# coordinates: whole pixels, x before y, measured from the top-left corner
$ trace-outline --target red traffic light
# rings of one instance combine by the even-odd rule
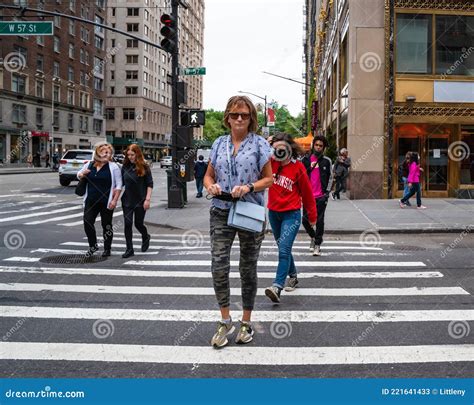
[[[163,14],[160,18],[161,23],[168,27],[169,27],[173,26],[175,21],[173,17],[167,14]]]

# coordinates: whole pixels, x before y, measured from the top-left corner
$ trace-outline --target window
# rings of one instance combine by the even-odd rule
[[[349,64],[348,51],[348,43],[347,36],[342,43],[341,56],[341,65],[340,69],[341,77],[341,90],[348,82],[348,68]]]
[[[95,56],[94,57],[94,72],[103,75],[104,71],[104,63],[102,59]]]
[[[75,52],[74,44],[70,43],[69,46],[69,54],[68,52],[69,58],[74,59],[74,50]]]
[[[85,53],[83,49],[81,47],[80,52],[80,61],[83,65],[85,62]]]
[[[102,132],[103,122],[103,120],[98,119],[94,119],[93,122],[94,131],[99,134]]]
[[[74,114],[72,113],[68,113],[68,128],[70,131],[74,130]]]
[[[111,63],[114,64],[115,62],[115,55],[112,55],[111,58]]]
[[[148,37],[149,35],[149,28],[146,24],[144,27],[144,35]]]
[[[75,0],[69,0],[69,10],[75,12],[75,7],[76,5]]]
[[[82,86],[86,86],[86,80],[85,73],[82,71],[80,71],[80,83]]]
[[[56,77],[60,77],[60,67],[59,62],[54,61],[53,64],[53,75]]]
[[[448,75],[474,76],[474,52],[472,47],[474,43],[474,16],[458,15],[436,15],[436,56],[435,65],[437,74]]]
[[[114,48],[115,48],[116,42],[116,40],[115,39],[111,39],[111,47]]]
[[[127,48],[138,48],[138,40],[136,39],[127,39]]]
[[[138,94],[138,87],[132,87],[126,86],[125,88],[127,96],[128,95],[134,95]]]
[[[85,64],[87,65],[91,64],[88,62],[90,61],[89,52],[87,51],[85,51]]]
[[[461,149],[464,153],[465,159],[460,161],[460,183],[466,185],[474,185],[474,126],[461,126],[461,141],[465,143],[465,147]]]
[[[115,88],[116,87],[112,86],[110,88],[110,94],[113,95],[115,94]]]
[[[398,73],[432,74],[432,16],[421,14],[397,14],[396,45],[396,69]]]
[[[80,92],[80,107],[83,108],[89,108],[89,94],[84,92]]]
[[[94,77],[94,89],[97,91],[103,91],[104,89],[104,81],[103,79]]]
[[[110,72],[110,78],[111,80],[115,80],[115,72],[116,71],[112,70]]]
[[[89,117],[85,116],[87,117],[84,117],[84,130],[87,131],[88,131],[89,123]]]
[[[127,31],[130,32],[138,32],[139,30],[139,24],[137,23],[127,23]]]
[[[53,113],[53,126],[57,129],[59,128],[60,118],[60,112],[56,110]]]
[[[106,119],[110,120],[114,120],[115,118],[115,109],[113,108],[107,108],[106,111]]]
[[[94,98],[93,104],[94,112],[95,115],[103,115],[103,101],[99,99]]]
[[[44,82],[41,80],[36,80],[36,84],[35,88],[36,97],[43,98],[44,98]]]
[[[37,58],[36,69],[39,71],[43,72],[44,70],[44,59],[43,55],[39,54],[38,53]]]
[[[43,109],[41,108],[36,108],[36,125],[40,126],[43,125]]]
[[[112,16],[115,17],[116,15],[116,9],[114,6],[112,9]]]
[[[39,34],[36,38],[36,43],[41,46],[44,46],[45,42],[44,41],[44,36],[40,35]]]
[[[106,8],[105,7],[105,0],[96,0],[96,6],[102,9]]]
[[[70,89],[68,89],[67,94],[67,103],[71,105],[75,105],[74,104],[75,93],[74,90]]]
[[[12,115],[12,122],[15,123],[22,124],[26,124],[27,109],[25,105],[15,104],[13,104]]]
[[[68,81],[73,82],[74,82],[74,70],[72,66],[68,66]]]
[[[138,55],[126,55],[126,63],[129,64],[138,64]]]
[[[136,131],[121,131],[121,136],[124,138],[128,138],[135,139],[136,135]]]
[[[131,80],[139,79],[138,78],[138,71],[134,70],[130,71],[131,70],[127,70],[126,73],[126,79]]]
[[[59,37],[55,36],[54,37],[54,42],[53,46],[54,52],[59,53],[60,45],[60,41]]]
[[[81,40],[82,40],[87,43],[89,43],[89,41],[90,35],[89,30],[85,29],[87,28],[81,27]]]
[[[73,20],[69,20],[69,34],[75,36],[75,21]]]
[[[97,35],[95,35],[95,48],[103,50],[104,48],[104,39],[101,37]]]
[[[79,116],[79,127],[80,131],[84,131],[84,118],[83,116]]]
[[[60,16],[54,16],[54,26],[58,28],[60,28]],[[58,12],[57,9],[56,12]]]
[[[135,118],[135,109],[133,108],[123,108],[123,119],[126,120],[134,120]]]
[[[150,15],[148,10],[146,9],[144,10],[145,20],[148,21],[149,21],[149,15]]]
[[[149,58],[145,56],[144,57],[144,66],[148,68],[149,66]]]
[[[139,8],[127,8],[127,16],[139,16]]]
[[[12,78],[12,91],[17,93],[24,94],[25,94],[26,88],[26,78],[23,76],[18,75],[13,73]]]
[[[53,88],[53,101],[56,102],[60,102],[60,86],[56,85],[54,85]]]
[[[104,19],[101,17],[97,15],[95,15],[95,22],[100,24],[104,24]],[[99,26],[95,26],[95,33],[98,33],[103,34],[104,32],[104,28]]]

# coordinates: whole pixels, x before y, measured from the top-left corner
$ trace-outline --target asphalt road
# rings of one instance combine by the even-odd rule
[[[281,305],[274,305],[259,291],[254,314],[255,341],[244,347],[232,342],[227,348],[217,351],[208,346],[219,316],[212,287],[208,235],[196,231],[180,232],[150,227],[153,238],[150,251],[125,260],[120,257],[124,250],[121,210],[117,210],[115,219],[116,229],[112,257],[105,261],[84,265],[51,264],[39,261],[51,256],[82,253],[88,248],[82,226],[81,199],[75,196],[72,187],[60,187],[55,173],[0,176],[0,337],[0,373],[2,377],[346,377],[474,377],[474,238],[468,234],[384,235],[372,244],[360,243],[358,236],[327,236],[320,259],[308,255],[308,241],[300,234],[294,249],[301,285],[294,293],[283,293]],[[271,285],[277,259],[277,252],[270,233],[264,242],[259,261],[259,290]],[[232,313],[236,323],[241,315],[238,268],[231,269]],[[164,170],[155,169],[155,178],[160,187],[164,187]],[[234,246],[231,260],[239,261],[239,246]]]

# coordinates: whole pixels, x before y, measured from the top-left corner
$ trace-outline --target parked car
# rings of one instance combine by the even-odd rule
[[[77,181],[77,174],[84,164],[92,160],[94,151],[92,150],[72,149],[74,150],[68,150],[59,161],[59,181],[62,186],[68,186],[73,181]]]
[[[151,168],[153,168],[153,158],[151,154],[144,154],[144,158],[146,162],[149,166]]]
[[[114,161],[119,164],[122,165],[123,163],[123,161],[125,157],[123,154],[115,154],[114,157]]]
[[[166,167],[171,167],[172,165],[172,157],[170,156],[165,156],[160,159],[160,166],[161,168]]]

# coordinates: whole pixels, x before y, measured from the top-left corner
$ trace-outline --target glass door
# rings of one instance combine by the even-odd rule
[[[429,135],[426,140],[426,154],[425,169],[426,191],[447,191],[448,187],[448,160],[449,162],[448,154],[449,140],[447,135],[443,136]]]

